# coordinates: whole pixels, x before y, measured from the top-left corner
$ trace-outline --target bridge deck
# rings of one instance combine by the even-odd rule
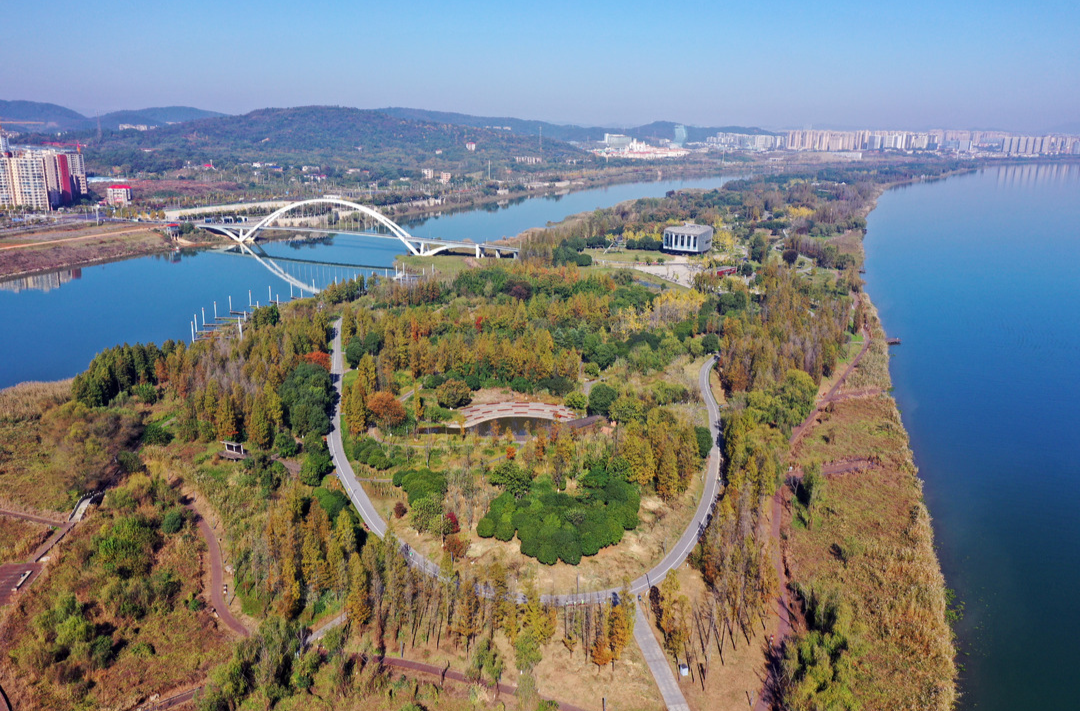
[[[516,253],[520,251],[520,248],[489,242],[458,241],[411,236],[410,241],[419,244],[432,245],[473,249],[479,246],[483,249],[496,250],[504,252]],[[280,226],[264,226],[259,231],[272,231],[299,232],[355,236],[399,240],[396,235],[385,233],[356,231],[326,228],[296,227]],[[210,223],[204,227],[213,227]]]

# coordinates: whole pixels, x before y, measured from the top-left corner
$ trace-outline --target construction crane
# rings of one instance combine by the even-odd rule
[[[77,147],[77,153],[81,153],[81,147],[85,147],[89,144],[83,144],[77,141],[75,142],[45,142],[44,145],[67,147],[73,146]]]

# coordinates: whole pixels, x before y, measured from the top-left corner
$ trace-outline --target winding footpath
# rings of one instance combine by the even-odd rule
[[[210,595],[213,610],[228,627],[242,637],[249,637],[251,633],[230,611],[224,593],[224,581],[223,560],[217,536],[209,523],[199,512],[193,503],[188,503],[187,507],[193,514],[199,531],[207,546],[209,558],[209,564],[211,576]]]
[[[629,592],[634,595],[645,593],[665,578],[668,572],[682,565],[702,535],[710,518],[721,487],[720,475],[721,453],[718,445],[720,434],[720,412],[709,385],[709,378],[715,359],[711,356],[699,370],[699,387],[708,412],[709,427],[713,437],[713,446],[708,458],[703,493],[692,520],[678,541],[656,566],[630,584]],[[338,397],[333,417],[333,429],[328,438],[328,444],[338,477],[355,507],[370,530],[381,538],[386,534],[386,522],[381,518],[359,481],[345,454],[342,434],[340,405],[343,400],[343,377],[345,373],[340,331],[341,319],[334,324],[335,335],[332,345],[331,371]],[[657,643],[649,625],[640,622],[635,627],[635,635],[670,710],[685,711],[687,707],[669,662]],[[587,593],[540,596],[544,603],[560,606],[606,602],[618,597],[619,588],[609,588]],[[440,575],[439,566],[410,547],[402,546],[409,564],[433,576]],[[331,627],[345,621],[343,616],[333,620],[313,635],[311,641],[318,639]]]

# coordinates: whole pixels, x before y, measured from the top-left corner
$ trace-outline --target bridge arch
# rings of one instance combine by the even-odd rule
[[[256,238],[259,231],[270,225],[279,218],[295,210],[310,205],[338,205],[363,214],[373,219],[385,227],[404,244],[411,254],[420,255],[420,250],[414,245],[414,238],[401,227],[381,213],[369,207],[339,198],[313,198],[292,203],[273,212],[258,222],[250,229],[240,233],[241,241],[251,242]]]
[[[381,238],[396,239],[404,245],[410,254],[417,256],[432,256],[451,249],[472,251],[478,259],[490,253],[497,257],[508,256],[517,257],[521,248],[504,244],[493,245],[481,242],[447,240],[434,238],[415,237],[380,212],[370,207],[339,198],[322,197],[297,201],[277,209],[246,230],[243,226],[212,223],[197,224],[199,228],[228,237],[243,246],[256,240],[260,231],[270,229],[275,221],[291,212],[310,205],[336,205],[364,215],[386,228],[389,234],[369,234],[360,236],[376,236]],[[320,228],[312,229],[301,227],[293,227],[299,231],[333,231]],[[340,234],[359,234],[343,229]]]

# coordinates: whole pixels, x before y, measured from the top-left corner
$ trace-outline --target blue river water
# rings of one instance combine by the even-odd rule
[[[0,283],[0,388],[31,380],[54,380],[69,377],[84,369],[96,353],[115,344],[190,339],[193,320],[213,322],[215,303],[219,316],[227,316],[230,297],[234,308],[290,297],[290,286],[250,258],[218,250],[187,250],[181,253],[143,257]],[[630,183],[554,196],[531,198],[504,208],[447,214],[404,226],[415,236],[484,242],[516,235],[527,229],[558,221],[567,216],[637,198],[663,196],[668,190],[717,187],[730,178],[711,178]],[[340,235],[311,243],[266,243],[264,251],[300,281],[320,286],[361,273],[384,273],[405,250],[399,242]],[[342,265],[367,265],[362,268]]]
[[[1071,596],[1080,586],[1080,379],[1077,375],[1080,330],[1080,165],[1032,165],[987,169],[977,173],[895,189],[884,194],[869,218],[865,280],[889,335],[903,338],[892,350],[891,369],[897,398],[922,477],[945,578],[966,607],[957,629],[960,653],[962,708],[984,711],[1076,709],[1079,705],[1072,680],[1080,659],[1080,615]]]

